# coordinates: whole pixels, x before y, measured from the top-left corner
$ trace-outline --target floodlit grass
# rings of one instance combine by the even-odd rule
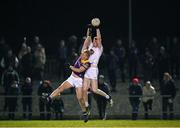
[[[85,123],[81,120],[63,120],[55,121],[49,120],[51,121],[45,121],[38,120],[34,121],[0,121],[0,127],[6,128],[11,127],[24,127],[37,128],[35,127],[41,128],[45,128],[43,127],[49,128],[53,128],[70,127],[77,127],[75,128],[84,127],[101,127],[112,128],[110,127],[117,128],[122,128],[127,127],[125,128],[132,127],[169,127],[178,127],[180,128],[180,120],[139,120],[135,121],[129,120],[104,120],[106,121],[100,120],[89,120],[89,122]]]

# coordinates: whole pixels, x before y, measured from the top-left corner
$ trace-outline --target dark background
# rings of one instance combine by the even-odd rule
[[[113,44],[116,38],[119,37],[125,40],[128,40],[128,24],[129,20],[128,15],[129,14],[128,7],[128,0],[85,0],[0,0],[0,35],[5,37],[6,41],[10,44],[16,49],[22,42],[25,35],[30,42],[33,36],[38,35],[42,41],[44,46],[53,49],[52,44],[56,44],[57,40],[63,39],[67,39],[69,35],[75,34],[80,38],[85,35],[86,31],[86,26],[90,21],[94,17],[99,17],[102,23],[101,28],[104,41],[108,45]],[[180,10],[180,0],[132,0],[132,25],[133,39],[138,41],[142,38],[146,40],[152,36],[156,36],[161,38],[165,38],[168,36],[179,36],[180,20],[179,16]]]

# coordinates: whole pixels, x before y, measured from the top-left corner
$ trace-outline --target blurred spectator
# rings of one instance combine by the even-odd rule
[[[80,44],[78,46],[78,51],[76,52],[81,53],[81,52],[83,45],[84,40],[85,42],[86,36],[83,36],[80,40]]]
[[[8,44],[6,42],[4,37],[1,37],[0,42],[0,60],[6,55],[8,50],[10,49]]]
[[[171,73],[174,78],[179,78],[180,76],[179,72],[180,68],[180,58],[179,60],[180,56],[180,43],[177,37],[174,37],[170,46],[170,51],[171,65]]]
[[[93,94],[91,90],[89,89],[87,93],[88,93],[88,100],[89,108],[91,111],[92,106],[92,102]]]
[[[152,39],[147,45],[147,47],[152,55],[155,61],[154,62],[154,67],[152,71],[153,73],[153,78],[157,79],[158,77],[158,63],[157,65],[159,51],[160,45],[161,45],[157,37],[153,36],[155,37],[152,37]]]
[[[132,107],[132,120],[136,120],[138,116],[139,106],[141,100],[142,92],[142,87],[138,78],[133,78],[128,90],[129,90],[129,100]]]
[[[71,52],[70,56],[68,56],[67,60],[68,64],[69,62],[70,64],[75,62],[75,61],[78,57],[78,52],[77,54],[76,49],[73,48],[72,50],[72,54]]]
[[[24,41],[21,45],[21,47],[19,51],[18,56],[19,63],[18,70],[20,77],[21,79],[22,77],[22,69],[23,71],[22,66],[21,60],[22,62],[22,57],[27,54],[28,51],[27,50],[26,37],[24,37]]]
[[[6,111],[7,107],[7,99],[9,99],[5,96],[8,96],[9,90],[14,83],[18,83],[19,81],[19,76],[17,72],[16,73],[16,69],[15,71],[12,66],[9,66],[8,69],[6,69],[2,75],[2,79],[1,82],[3,83],[1,83],[4,89],[5,100],[4,103],[5,103],[4,106],[4,111]]]
[[[160,90],[162,98],[162,118],[165,119],[173,119],[174,117],[174,99],[176,95],[176,89],[174,81],[172,78],[172,77],[169,73],[165,72],[167,73],[164,73],[163,80],[160,87]],[[169,110],[169,118],[168,115],[168,108]]]
[[[33,55],[36,50],[39,44],[40,45],[42,46],[42,44],[41,44],[39,36],[35,35],[37,36],[34,36],[33,41],[31,44],[32,51]]]
[[[107,62],[107,54],[103,52],[100,58],[98,66],[99,68],[99,74],[103,74],[107,73],[107,65],[108,67]]]
[[[153,61],[155,61],[152,55],[149,50],[150,49],[146,49],[145,54],[143,59],[143,63],[144,73],[143,72],[144,76],[144,81],[146,82],[148,80],[152,81],[153,77],[153,72],[154,64],[155,62]]]
[[[68,46],[68,53],[67,51],[68,55],[71,55],[74,49],[76,50],[77,48],[77,45],[78,41],[77,43],[78,39],[76,35],[71,35],[68,39],[67,48]],[[76,52],[78,51],[74,51]]]
[[[161,43],[166,49],[169,54],[171,47],[171,40],[170,36],[166,36],[164,41]]]
[[[55,113],[55,118],[56,120],[61,119],[63,119],[64,107],[64,103],[61,97],[60,96],[60,95],[54,99],[52,103],[52,107]]]
[[[126,55],[126,50],[124,46],[123,45],[122,40],[118,39],[116,43],[117,43],[117,46],[114,48],[116,56],[118,57],[118,64],[120,69],[121,77],[121,81],[124,82],[125,82],[125,69]]]
[[[137,76],[138,64],[139,57],[138,56],[139,52],[136,46],[136,43],[133,41],[130,47],[129,52],[129,75],[130,79],[131,79],[136,76]]]
[[[7,53],[1,60],[1,66],[4,70],[8,68],[10,65],[15,69],[17,69],[18,65],[19,65],[19,61],[17,57],[14,55],[12,50],[10,48]]]
[[[59,73],[60,79],[62,74],[62,78],[65,79],[66,78],[65,63],[67,59],[67,48],[65,44],[65,42],[66,41],[62,40],[59,42],[58,53],[59,67]]]
[[[46,80],[44,80],[40,85],[38,89],[39,103],[40,119],[47,119],[49,120],[51,116],[50,106],[51,105],[46,102],[46,97],[50,95],[52,93],[53,89],[51,86],[51,85],[50,81]]]
[[[111,87],[111,91],[113,92],[117,92],[116,91],[117,78],[116,75],[117,67],[118,59],[116,55],[115,55],[113,50],[111,48],[109,55],[107,55],[107,60],[110,60],[108,61],[107,62],[107,67],[109,79]]]
[[[160,83],[163,79],[163,75],[165,72],[169,72],[170,67],[168,66],[170,65],[169,60],[169,55],[166,50],[164,46],[161,46],[160,49],[157,61],[158,67],[158,71],[159,77],[158,75],[159,79],[159,81]]]
[[[26,37],[24,37],[24,42],[22,44],[19,52],[18,55],[19,60],[21,60],[23,56],[27,53],[27,46],[26,41]]]
[[[31,47],[28,46],[27,49],[27,54],[24,55],[21,60],[21,68],[22,66],[21,74],[24,80],[26,77],[31,77],[32,79],[33,67],[34,59],[33,55],[31,51]]]
[[[26,111],[29,111],[27,112],[28,114],[28,119],[31,119],[32,115],[32,90],[33,92],[31,78],[29,77],[28,76],[25,80],[25,81],[22,85],[21,89],[22,97],[23,112],[23,119],[26,119],[27,115],[26,117]]]
[[[102,96],[95,94],[94,94],[98,109],[99,113],[99,119],[107,120],[106,119],[106,115],[107,116],[106,110],[107,102],[108,102],[106,98]],[[105,82],[104,77],[103,75],[99,75],[98,86],[98,88],[105,92],[105,93],[109,95],[110,94],[109,85]]]
[[[43,80],[44,78],[44,70],[46,61],[46,57],[45,48],[41,46],[43,45],[39,44],[38,45],[36,51],[35,49],[34,58],[34,72],[35,80]]]
[[[9,115],[9,119],[13,120],[15,116],[15,112],[17,108],[18,104],[17,103],[18,97],[17,97],[19,94],[19,88],[18,81],[14,81],[11,85],[9,89],[8,88],[7,96],[8,94],[7,101],[7,106]]]
[[[147,47],[150,51],[155,59],[158,57],[159,50],[160,46],[160,44],[157,38],[158,37],[153,36],[155,37],[152,37],[152,39],[147,45]]]
[[[145,84],[144,88],[143,86],[143,98],[142,98],[144,110],[145,114],[144,112],[144,118],[147,119],[149,118],[148,110],[152,110],[152,105],[154,98],[154,96],[156,93],[155,89],[152,85],[150,81],[147,81]]]
[[[0,42],[0,62],[2,59],[7,53],[9,49],[8,43],[7,45],[6,42],[4,38],[5,37],[1,37]],[[0,78],[1,78],[3,71],[3,67],[0,66]]]

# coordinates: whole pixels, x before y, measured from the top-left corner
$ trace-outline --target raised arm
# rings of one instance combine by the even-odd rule
[[[101,47],[102,46],[102,42],[101,33],[99,28],[96,28],[96,33],[97,39],[98,47]]]
[[[88,49],[89,46],[92,41],[91,37],[92,31],[91,29],[93,29],[88,27],[85,41],[84,42],[81,52],[82,54],[84,50],[87,49]]]

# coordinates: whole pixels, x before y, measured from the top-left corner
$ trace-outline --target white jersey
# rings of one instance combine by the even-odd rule
[[[147,88],[145,85],[143,88],[143,99],[142,97],[143,102],[146,102],[151,99],[153,100],[154,98],[154,96],[156,92],[154,87],[152,86],[149,87],[151,88]]]
[[[89,51],[91,49],[95,52],[89,57],[89,61],[91,65],[87,70],[85,73],[84,77],[86,78],[93,79],[97,79],[98,75],[98,66],[99,60],[102,54],[103,50],[103,46],[99,47],[101,48],[97,47],[93,47],[92,44],[92,42],[90,46],[89,47]]]
[[[102,54],[103,50],[103,46],[99,47],[101,48],[97,47],[93,47],[92,42],[90,46],[89,47],[89,51],[91,48],[94,52],[89,58],[89,63],[90,61],[91,65],[93,65],[97,66],[100,58]]]

